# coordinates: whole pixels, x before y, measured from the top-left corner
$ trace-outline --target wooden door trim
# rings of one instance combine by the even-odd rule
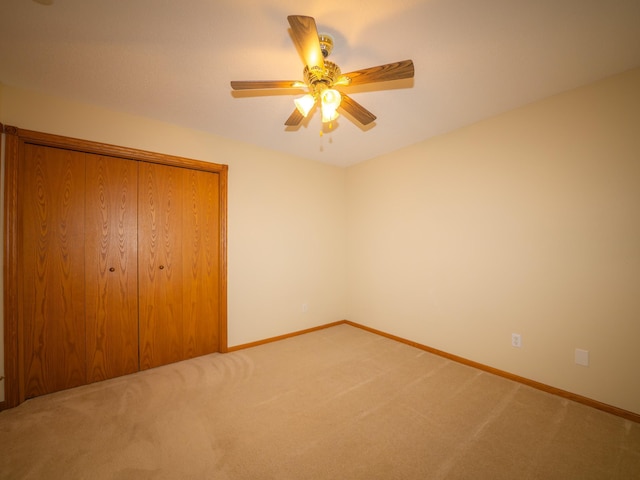
[[[213,163],[176,156],[158,153],[126,147],[103,143],[67,137],[6,126],[5,131],[9,134],[16,135],[21,142],[52,147],[56,147],[101,155],[110,156],[139,161],[143,161],[220,173],[228,169],[227,165]]]
[[[228,352],[227,331],[227,204],[228,166],[186,158],[102,143],[22,129],[11,126],[4,126],[3,130],[6,135],[5,148],[4,236],[4,337],[5,359],[5,400],[0,407],[11,408],[24,401],[24,367],[19,348],[20,333],[18,291],[18,230],[17,226],[18,198],[18,167],[25,143],[30,144],[61,148],[100,155],[161,164],[205,171],[219,174],[220,187],[219,210],[220,233],[219,272],[219,340],[218,351]]]
[[[5,135],[5,172],[4,215],[4,336],[5,370],[5,407],[9,408],[17,405],[24,400],[24,393],[20,399],[20,393],[24,391],[23,379],[24,375],[19,374],[24,371],[21,357],[18,353],[18,344],[19,334],[17,284],[18,273],[17,262],[18,258],[17,243],[17,196],[18,168],[20,148],[16,129],[7,125],[4,129]]]

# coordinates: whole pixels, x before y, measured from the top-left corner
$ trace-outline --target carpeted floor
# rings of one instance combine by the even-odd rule
[[[345,324],[288,339],[224,355],[215,354],[30,400],[15,409],[0,412],[0,479],[252,479],[302,480],[307,479],[563,479],[640,479],[640,425],[614,416],[442,358]]]

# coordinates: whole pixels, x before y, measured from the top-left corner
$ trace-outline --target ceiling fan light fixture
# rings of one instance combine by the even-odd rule
[[[315,104],[316,98],[310,94],[304,95],[304,96],[294,100],[294,103],[298,111],[306,118],[309,113]]]
[[[334,89],[327,89],[322,92],[321,97],[323,106],[327,106],[334,110],[336,110],[340,105],[342,97],[339,91]]]
[[[333,85],[335,86],[339,85],[340,86],[349,86],[351,82],[351,78],[345,75],[341,75],[334,81]]]
[[[340,105],[342,98],[340,92],[334,89],[327,89],[322,92],[321,97],[322,122],[329,122],[334,120],[340,115],[337,113],[337,109]]]
[[[328,108],[323,105],[322,108],[322,122],[325,123],[330,122],[337,119],[339,115],[337,111],[330,108]]]
[[[348,95],[339,93],[334,87],[346,87],[413,78],[415,72],[412,60],[405,60],[349,72],[343,75],[338,65],[325,59],[330,55],[333,45],[333,38],[327,34],[318,34],[315,19],[304,15],[289,15],[287,18],[291,28],[291,35],[295,45],[302,57],[305,65],[303,72],[304,81],[292,80],[268,81],[231,81],[231,89],[236,90],[250,90],[299,88],[308,88],[308,94],[294,100],[295,109],[284,124],[288,127],[297,127],[312,111],[319,101],[323,123],[330,122],[339,116],[337,112],[339,106],[356,121],[363,125],[370,125],[377,117]],[[54,1],[52,0],[33,0],[37,1]]]

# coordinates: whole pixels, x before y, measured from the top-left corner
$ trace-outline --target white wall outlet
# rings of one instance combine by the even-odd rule
[[[308,303],[303,303],[301,308],[303,313],[309,312],[308,311],[309,307]]]
[[[520,348],[522,345],[522,339],[521,335],[516,333],[512,333],[511,339],[511,343],[513,347],[515,347]]]
[[[579,365],[585,366],[589,366],[589,351],[587,350],[580,349],[576,348],[575,351],[575,363]]]

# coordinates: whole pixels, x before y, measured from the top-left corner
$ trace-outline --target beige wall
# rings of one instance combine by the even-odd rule
[[[640,69],[524,107],[347,169],[348,236],[348,319],[442,350],[640,414],[640,218]],[[574,348],[590,350],[590,367],[574,364]],[[522,334],[523,348],[511,347],[511,333]]]
[[[229,347],[344,319],[346,303],[345,214],[345,173],[343,169],[273,152],[201,132],[177,127],[164,123],[4,86],[0,104],[0,122],[22,128],[170,154],[229,165],[228,222],[228,311]],[[307,312],[302,311],[303,302],[309,306]]]

